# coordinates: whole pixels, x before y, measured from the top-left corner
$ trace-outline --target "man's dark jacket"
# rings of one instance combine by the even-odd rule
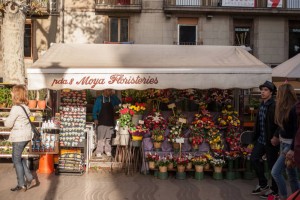
[[[267,108],[265,120],[265,137],[266,145],[272,145],[271,143],[271,139],[272,139],[278,127],[275,123],[274,117],[275,115],[275,106],[276,104],[274,98],[272,98],[267,101],[271,101]],[[256,121],[254,129],[254,141],[256,142],[258,139],[260,135],[259,120],[259,110],[256,117]],[[263,104],[262,102],[261,106]]]

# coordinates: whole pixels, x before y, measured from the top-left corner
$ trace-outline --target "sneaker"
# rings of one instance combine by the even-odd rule
[[[17,186],[14,188],[9,189],[12,191],[24,191],[24,193],[27,189],[27,187],[25,186]]]
[[[252,192],[253,195],[259,194],[264,191],[269,189],[269,186],[267,185],[263,187],[262,187],[258,185],[256,187]]]
[[[101,158],[102,157],[102,153],[97,153],[96,156],[97,157]]]
[[[261,195],[260,194],[260,198],[265,199],[274,199],[274,200],[279,197],[278,194],[277,194],[271,190],[268,190],[268,191]]]
[[[111,157],[111,153],[110,152],[106,152],[106,155],[109,157]]]

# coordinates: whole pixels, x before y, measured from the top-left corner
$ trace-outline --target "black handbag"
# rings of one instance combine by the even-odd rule
[[[39,131],[37,129],[33,124],[30,119],[24,107],[20,105],[20,106],[24,111],[31,125],[32,131],[33,132],[33,136],[32,140],[34,141],[39,140],[41,135]]]

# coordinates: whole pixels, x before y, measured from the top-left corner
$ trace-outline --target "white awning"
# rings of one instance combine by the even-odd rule
[[[29,89],[34,90],[45,88],[57,90],[66,88],[78,90],[85,89],[90,89],[101,90],[106,88],[110,88],[118,90],[131,89],[136,89],[141,90],[149,88],[155,88],[159,89],[172,88],[182,89],[193,88],[201,89],[216,88],[224,89],[235,88],[253,88],[267,80],[271,80],[271,68],[264,64],[242,48],[230,46],[198,46],[164,45],[114,44],[54,44],[43,56],[27,69],[28,85]]]
[[[297,54],[297,55],[293,57],[279,65],[275,67],[272,71],[272,77],[277,78],[294,79],[299,79],[300,77],[300,54]]]

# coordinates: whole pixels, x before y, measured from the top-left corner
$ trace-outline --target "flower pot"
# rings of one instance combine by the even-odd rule
[[[155,149],[160,149],[162,145],[162,143],[160,142],[154,142],[153,144]]]
[[[120,145],[127,146],[129,143],[130,135],[129,134],[125,135],[127,134],[120,134]]]
[[[155,169],[155,162],[153,161],[149,161],[148,163],[149,169]]]
[[[142,120],[142,115],[140,114],[134,114],[132,117],[132,122],[135,126],[138,125],[139,120]]]
[[[0,106],[0,108],[5,108],[6,107],[6,103],[1,103]]]
[[[186,167],[187,171],[188,170],[192,169],[192,162],[189,162]]]
[[[198,172],[203,172],[204,166],[202,165],[195,165],[195,171]]]
[[[214,166],[214,172],[219,173],[223,172],[222,171],[222,166]]]
[[[39,109],[45,109],[46,107],[46,101],[44,100],[38,100],[37,104]]]
[[[169,163],[167,167],[168,170],[173,170],[174,166],[174,164],[173,163]]]
[[[159,172],[167,172],[167,166],[159,166]]]
[[[135,141],[141,141],[143,138],[143,136],[136,136],[132,135],[132,140]]]
[[[31,109],[33,109],[37,107],[37,101],[35,100],[28,100],[28,107]]]
[[[185,166],[183,165],[178,165],[177,167],[177,171],[180,172],[184,172],[185,170]]]

